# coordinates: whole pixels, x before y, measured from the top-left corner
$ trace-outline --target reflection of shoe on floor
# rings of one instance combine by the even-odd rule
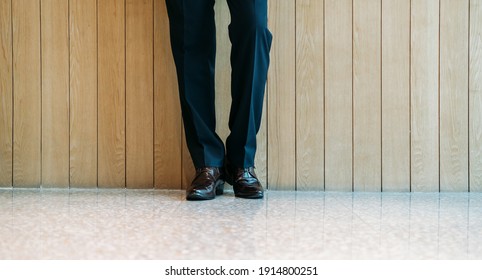
[[[254,171],[254,167],[244,168],[239,168],[231,166],[228,164],[225,171],[226,175],[226,181],[233,186],[233,189],[236,197],[245,198],[256,199],[263,198],[264,193],[263,188],[257,177],[256,173]]]
[[[216,195],[221,195],[224,191],[224,180],[221,172],[219,168],[215,167],[205,167],[201,168],[197,168],[195,177],[192,182],[190,186],[186,191],[186,200],[207,200],[214,199]]]

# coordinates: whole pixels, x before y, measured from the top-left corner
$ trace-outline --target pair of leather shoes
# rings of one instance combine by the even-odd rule
[[[236,197],[252,199],[258,199],[263,198],[264,194],[263,188],[256,175],[253,167],[243,168],[234,167],[228,163],[225,169],[226,177],[226,181],[233,186],[233,189]]]
[[[209,200],[214,199],[218,195],[223,194],[224,190],[224,177],[221,168],[213,167],[204,167],[202,168],[197,168],[195,177],[186,192],[186,200]]]

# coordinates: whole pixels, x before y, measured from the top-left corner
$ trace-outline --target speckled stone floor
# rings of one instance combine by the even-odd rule
[[[292,192],[268,191],[264,200],[247,200],[235,198],[231,190],[211,201],[192,202],[184,200],[184,191],[143,190],[31,189],[0,189],[0,259],[482,259],[482,193],[360,193],[322,192]]]

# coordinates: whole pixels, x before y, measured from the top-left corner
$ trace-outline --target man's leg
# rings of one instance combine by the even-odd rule
[[[269,54],[272,38],[267,26],[267,0],[227,0],[231,14],[231,23],[229,27],[229,34],[232,45],[231,57],[232,75],[232,85],[231,89],[232,101],[229,123],[229,127],[231,131],[226,143],[228,164],[226,170],[228,182],[233,185],[235,196],[245,198],[262,198],[265,193],[254,171],[254,162],[256,150],[256,135],[260,128],[266,80],[269,63]]]
[[[165,0],[169,16],[171,44],[177,72],[181,107],[187,144],[195,166],[199,168],[208,166],[213,167],[222,167],[225,153],[223,142],[216,133],[214,76],[216,44],[214,14],[214,0]]]
[[[169,19],[172,50],[176,66],[177,72],[181,107],[187,144],[196,169],[196,175],[186,193],[186,200],[202,200],[213,199],[217,195],[223,193],[224,180],[222,173],[222,168],[224,161],[225,151],[223,142],[216,133],[214,75],[216,42],[215,33],[214,10],[214,0],[166,0]]]
[[[228,159],[232,165],[241,168],[253,167],[256,150],[256,135],[260,128],[265,88],[269,63],[269,54],[272,38],[267,26],[267,0],[227,0],[231,15],[231,23],[229,27],[229,35],[232,45],[231,55],[232,77],[232,85],[231,89],[232,103],[230,114],[229,125],[231,132],[227,140],[226,146]]]

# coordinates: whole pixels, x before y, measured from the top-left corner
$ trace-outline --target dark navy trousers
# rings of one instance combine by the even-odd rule
[[[260,128],[265,87],[269,62],[269,53],[271,46],[272,36],[267,26],[267,0],[227,0],[231,16],[231,22],[229,26],[229,36],[232,46],[230,59],[232,80],[231,91],[232,100],[229,119],[230,134],[226,141],[226,148],[215,130],[216,125],[215,110],[215,84],[214,80],[216,44],[216,31],[214,16],[214,0],[166,0],[170,26],[171,47],[177,71],[181,107],[187,144],[195,167],[222,167],[226,158],[236,167],[253,167],[256,150],[256,135]]]

